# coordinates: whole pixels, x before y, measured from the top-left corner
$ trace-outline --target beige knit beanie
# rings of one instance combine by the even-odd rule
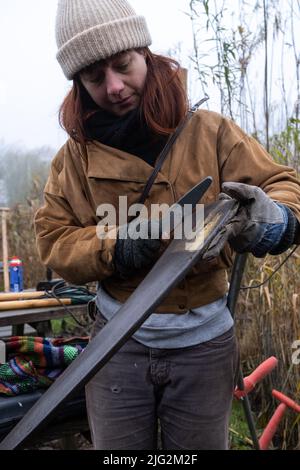
[[[151,37],[144,17],[138,15],[126,0],[59,0],[56,21],[56,40],[58,48],[57,59],[62,68],[65,75],[68,79],[72,79],[75,74],[87,66],[99,60],[104,59],[123,51],[131,49],[149,46],[151,42]]]

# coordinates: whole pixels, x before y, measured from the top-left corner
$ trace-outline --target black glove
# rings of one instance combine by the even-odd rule
[[[117,272],[124,278],[131,275],[134,275],[136,271],[150,266],[157,259],[159,250],[161,246],[159,225],[158,221],[145,219],[139,220],[137,219],[126,225],[119,227],[118,234],[115,250],[115,256],[114,261]]]

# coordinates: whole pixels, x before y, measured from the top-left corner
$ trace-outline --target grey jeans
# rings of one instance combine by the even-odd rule
[[[105,367],[99,371],[86,387],[86,397],[89,422],[94,448],[98,450],[158,450],[158,423],[160,423],[161,446],[162,450],[223,450],[228,448],[228,426],[238,364],[238,353],[234,331],[232,329],[221,336],[196,346],[179,349],[151,349],[131,339],[117,352]],[[104,326],[107,321],[98,313],[92,335],[96,335]]]

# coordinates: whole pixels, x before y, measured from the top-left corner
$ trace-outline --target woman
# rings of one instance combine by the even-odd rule
[[[121,236],[129,233],[129,218],[121,224],[112,224],[97,231],[97,208],[103,204],[111,204],[120,216],[119,196],[127,196],[128,208],[139,201],[157,160],[169,138],[187,114],[187,98],[181,82],[179,66],[174,60],[151,53],[148,47],[151,41],[145,20],[136,14],[126,0],[61,0],[58,7],[57,28],[58,60],[67,78],[73,80],[73,86],[61,107],[60,120],[70,137],[53,161],[50,176],[45,189],[45,203],[36,216],[37,243],[42,261],[68,281],[79,284],[98,280],[97,312],[93,335],[97,333],[118,310],[139,284],[159,255],[161,245],[158,239],[135,239]],[[210,247],[206,260],[196,265],[182,283],[175,288],[158,309],[88,385],[86,391],[88,415],[95,449],[157,449],[157,422],[160,421],[162,449],[226,449],[228,445],[228,426],[237,365],[237,351],[231,315],[226,305],[228,286],[226,270],[231,266],[231,248],[227,245]],[[186,124],[167,156],[146,199],[146,206],[159,203],[172,204],[207,175],[213,176],[213,183],[204,198],[204,204],[216,201],[222,188],[227,194],[243,201],[247,205],[239,212],[234,230],[228,230],[229,243],[239,252],[250,252],[257,256],[281,253],[294,243],[299,243],[300,187],[293,170],[276,164],[261,146],[231,121],[215,113],[198,110]],[[145,219],[141,224],[148,234],[154,223]]]

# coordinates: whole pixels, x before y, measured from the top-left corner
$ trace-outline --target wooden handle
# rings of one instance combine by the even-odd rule
[[[0,311],[9,310],[29,309],[36,308],[42,308],[58,306],[63,305],[72,305],[72,299],[60,299],[60,301],[53,299],[40,299],[38,300],[24,300],[16,301],[0,302]]]
[[[0,302],[5,301],[21,300],[28,299],[35,299],[43,297],[46,293],[43,291],[33,291],[31,292],[22,292],[0,293]]]

